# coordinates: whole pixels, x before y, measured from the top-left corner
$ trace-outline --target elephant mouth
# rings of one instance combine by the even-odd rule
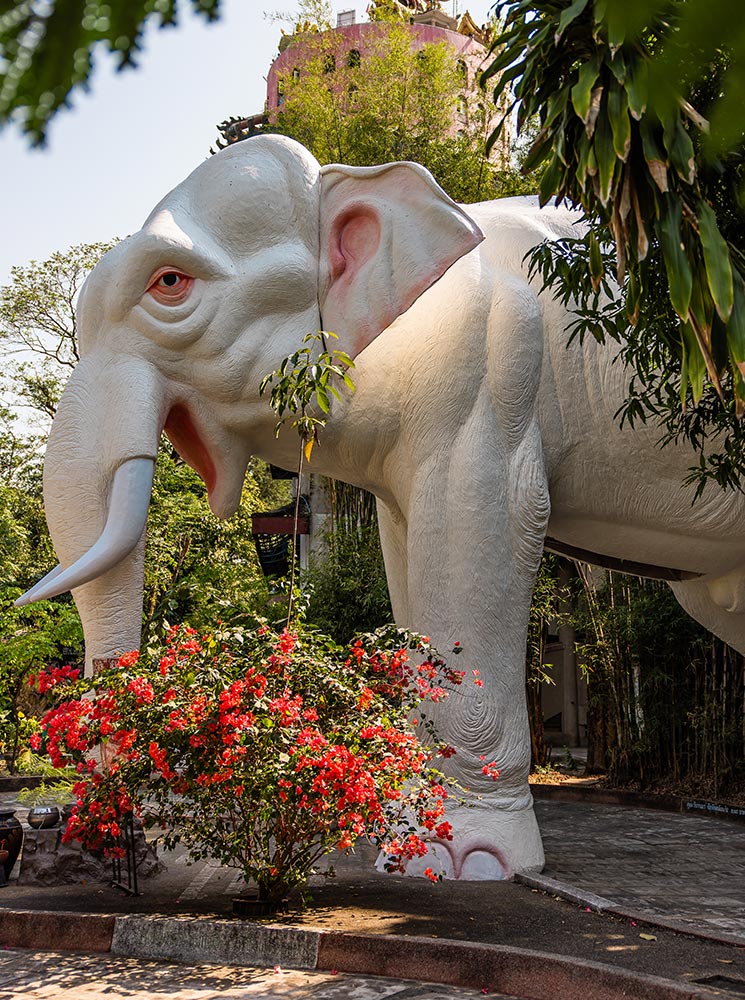
[[[186,406],[182,404],[176,404],[171,409],[167,417],[163,430],[182,459],[198,473],[206,485],[208,492],[212,495],[217,479],[217,474],[214,462]]]

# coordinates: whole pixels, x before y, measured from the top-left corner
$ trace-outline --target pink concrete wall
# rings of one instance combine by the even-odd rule
[[[487,55],[485,47],[473,39],[460,33],[429,25],[409,25],[414,48],[420,48],[429,43],[445,42],[452,48],[457,58],[462,58],[468,66],[468,88],[473,85],[475,73],[479,70]],[[277,109],[278,81],[281,76],[290,76],[294,68],[302,69],[303,55],[303,44],[300,37],[297,42],[292,42],[272,63],[267,79],[267,112]],[[363,58],[373,47],[373,38],[386,31],[385,26],[377,23],[362,23],[330,29],[345,40],[342,45],[343,51],[357,49]]]

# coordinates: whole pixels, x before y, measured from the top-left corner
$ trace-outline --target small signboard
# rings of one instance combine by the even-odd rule
[[[710,815],[716,815],[731,818],[745,820],[745,807],[726,803],[719,803],[710,801],[690,800],[686,800],[684,804],[685,810],[689,812],[704,812]]]

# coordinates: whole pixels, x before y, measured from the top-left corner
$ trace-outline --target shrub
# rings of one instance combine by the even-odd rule
[[[445,801],[452,789],[433,761],[455,750],[440,743],[423,708],[448,696],[463,680],[463,673],[449,668],[427,639],[389,627],[342,647],[304,625],[277,634],[264,624],[252,631],[233,627],[201,635],[186,626],[169,627],[161,644],[122,656],[117,666],[78,686],[77,693],[48,712],[43,721],[49,754],[56,767],[74,763],[82,776],[76,787],[77,805],[64,836],[115,855],[124,819],[134,810],[148,827],[159,827],[166,847],[183,841],[194,858],[212,856],[258,883],[260,898],[275,902],[292,889],[304,885],[320,857],[335,849],[350,850],[359,836],[367,838],[387,855],[387,869],[403,871],[411,858],[427,854],[426,838],[450,839],[450,824],[444,819]]]

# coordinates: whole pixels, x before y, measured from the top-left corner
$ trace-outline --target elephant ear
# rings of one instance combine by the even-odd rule
[[[426,169],[410,161],[371,167],[351,167],[334,164],[322,168],[321,175],[319,302],[323,328],[336,334],[346,352],[355,357],[401,314],[458,259],[478,245],[485,238],[474,222],[439,186]]]

